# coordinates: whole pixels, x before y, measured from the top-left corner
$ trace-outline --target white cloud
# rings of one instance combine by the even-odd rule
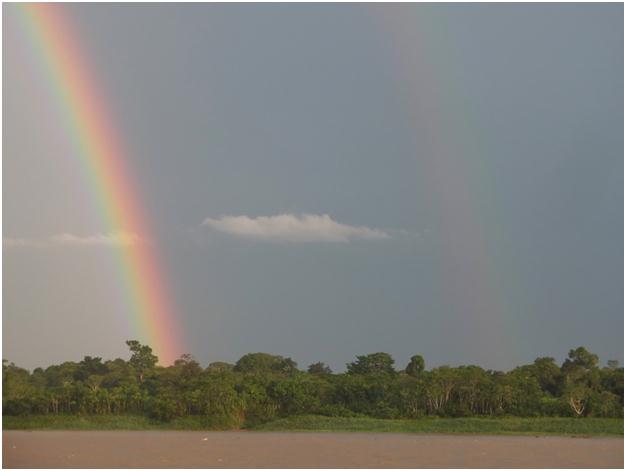
[[[347,242],[354,239],[372,240],[389,238],[390,234],[380,229],[371,228],[364,226],[353,226],[336,222],[326,214],[321,215],[307,214],[297,215],[287,214],[273,216],[252,218],[245,215],[239,216],[223,216],[217,219],[208,218],[204,221],[203,225],[220,232],[244,238],[278,241],[301,242]]]
[[[46,246],[45,241],[40,239],[40,240],[35,239],[19,238],[3,238],[3,247],[6,248],[36,247],[42,247]]]
[[[73,234],[65,233],[54,236],[51,238],[52,242],[61,245],[95,246],[125,246],[132,245],[140,241],[140,239],[137,235],[128,233],[118,232],[119,233],[100,234],[81,236],[77,236]]]
[[[42,238],[3,238],[3,247],[8,249],[11,248],[42,248],[58,246],[129,246],[142,241],[137,235],[131,233],[115,232],[116,233],[100,234],[81,236],[69,233],[64,233]]]

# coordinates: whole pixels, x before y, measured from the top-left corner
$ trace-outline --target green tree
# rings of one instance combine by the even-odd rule
[[[135,340],[128,340],[126,342],[132,354],[129,363],[135,370],[138,376],[139,381],[143,382],[147,372],[153,370],[158,361],[158,357],[152,353],[152,349],[148,345],[143,345],[139,342]]]
[[[581,346],[575,349],[571,349],[568,354],[568,357],[562,365],[562,370],[566,372],[576,368],[580,368],[587,371],[597,367],[599,359],[597,355],[590,352]]]
[[[85,356],[81,362],[67,362],[29,371],[3,360],[3,412],[8,415],[45,414],[126,414],[141,415],[164,421],[187,416],[202,417],[206,428],[226,428],[246,426],[296,414],[317,414],[348,417],[358,415],[380,418],[417,418],[424,414],[445,416],[496,415],[534,416],[622,417],[624,400],[623,383],[624,369],[615,363],[599,369],[597,356],[581,347],[571,351],[560,369],[550,357],[537,358],[533,364],[520,366],[508,372],[486,371],[477,366],[440,367],[427,371],[420,356],[413,356],[404,374],[395,374],[392,356],[381,352],[357,357],[344,374],[334,374],[321,362],[309,366],[308,372],[301,372],[290,358],[264,353],[245,354],[234,366],[224,362],[213,362],[205,370],[190,354],[183,355],[168,367],[159,366],[150,348],[135,341],[127,341],[131,351],[131,360],[116,359],[103,362],[100,357]]]
[[[328,383],[318,376],[301,373],[281,378],[271,383],[268,389],[270,395],[278,404],[280,414],[285,416],[299,414],[312,414],[318,412],[330,388]]]
[[[561,369],[564,379],[563,381],[565,392],[577,391],[589,389],[592,391],[599,391],[601,387],[601,372],[597,365],[599,361],[598,356],[588,351],[583,346],[569,351],[568,357],[564,362]]]
[[[285,358],[281,356],[264,353],[250,353],[245,355],[237,361],[233,369],[235,372],[248,373],[266,373],[270,372],[282,374],[291,374],[297,371],[297,364],[290,358]]]
[[[251,424],[266,422],[275,418],[279,408],[279,403],[267,392],[270,386],[272,381],[268,375],[245,375],[242,381],[237,386],[238,391],[244,402],[244,416],[246,423]]]
[[[234,365],[225,362],[221,362],[217,361],[219,362],[213,362],[208,365],[206,369],[207,372],[212,373],[218,373],[231,371],[234,369]]]
[[[390,354],[382,352],[378,352],[360,356],[357,356],[357,361],[347,364],[347,370],[349,374],[378,374],[376,373],[392,374],[396,373],[393,367],[395,361]]]
[[[407,375],[399,377],[393,392],[394,396],[393,400],[395,406],[400,412],[402,417],[411,418],[418,418],[425,413],[425,390],[424,392],[425,383],[422,377],[418,378]]]
[[[313,364],[309,365],[308,370],[307,370],[309,374],[316,375],[328,375],[332,374],[332,371],[330,367],[323,362],[318,362]]]
[[[608,360],[607,363],[607,368],[608,368],[612,370],[617,370],[619,367],[619,361],[617,360]]]
[[[426,407],[430,414],[444,415],[444,410],[451,398],[456,382],[456,377],[455,370],[447,366],[442,366],[432,370],[425,378],[425,386],[424,391]]]
[[[226,428],[239,427],[243,424],[245,405],[243,398],[236,392],[236,382],[232,375],[222,375],[219,380],[206,380],[202,386],[198,389],[198,400],[201,406],[200,412],[208,417],[211,425],[220,428]]]
[[[532,373],[539,383],[542,390],[554,396],[558,395],[559,390],[562,379],[561,371],[552,357],[541,357],[536,359],[530,368]]]
[[[95,375],[104,375],[107,371],[106,365],[102,363],[102,358],[98,357],[85,356],[83,360],[79,362],[76,370],[74,374],[74,379],[81,381],[83,381],[90,376]]]
[[[518,367],[504,375],[502,382],[505,389],[505,411],[511,415],[524,416],[534,416],[539,415],[541,408],[541,400],[543,393],[539,384],[531,369],[523,367]]]
[[[194,359],[192,355],[188,354],[184,354],[176,360],[173,365],[174,369],[178,370],[179,374],[183,380],[190,381],[198,377],[203,370],[199,363]]]
[[[405,370],[406,374],[413,377],[417,377],[424,371],[425,367],[425,363],[424,358],[420,355],[415,355],[411,357],[409,362]]]
[[[453,399],[456,401],[454,412],[455,415],[473,415],[481,413],[483,411],[485,399],[485,392],[489,390],[490,377],[483,369],[477,366],[472,365],[457,367]]]
[[[565,391],[565,399],[572,410],[577,417],[581,417],[585,411],[589,401],[592,391],[587,387],[581,384],[570,384]]]

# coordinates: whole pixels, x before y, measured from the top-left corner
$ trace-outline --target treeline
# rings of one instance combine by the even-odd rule
[[[67,362],[31,372],[3,361],[3,412],[8,415],[53,414],[139,414],[163,421],[191,415],[205,417],[207,426],[226,428],[256,424],[291,415],[312,414],[331,416],[368,416],[378,418],[419,418],[425,416],[463,417],[468,416],[566,416],[623,417],[623,369],[613,360],[605,367],[598,366],[598,356],[581,347],[571,350],[563,365],[558,366],[553,358],[543,357],[507,372],[485,370],[478,366],[440,367],[427,370],[422,356],[413,356],[407,366],[399,371],[395,369],[393,357],[386,353],[375,353],[356,357],[354,362],[347,364],[347,373],[335,374],[323,363],[312,364],[303,372],[292,359],[265,353],[246,354],[234,365],[217,361],[204,368],[189,355],[183,355],[170,367],[161,367],[151,348],[136,341],[127,341],[131,355],[129,360],[117,359],[103,362],[101,358],[86,356],[81,362]]]

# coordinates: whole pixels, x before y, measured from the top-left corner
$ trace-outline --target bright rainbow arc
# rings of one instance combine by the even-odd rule
[[[79,49],[79,41],[60,5],[50,4],[21,4],[19,9],[23,24],[37,51],[40,61],[44,64],[51,88],[59,101],[60,109],[95,201],[104,223],[112,234],[133,234],[140,238],[139,242],[123,245],[116,249],[123,288],[137,333],[154,349],[162,364],[170,364],[181,352],[182,344],[173,301],[167,290],[168,284],[155,248],[151,240],[152,232],[128,165],[128,160],[122,140],[117,132],[98,83],[84,53]]]

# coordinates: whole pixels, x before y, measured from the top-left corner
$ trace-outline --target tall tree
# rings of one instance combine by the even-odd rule
[[[158,357],[152,353],[152,350],[149,346],[140,344],[140,342],[135,340],[128,340],[126,342],[132,354],[129,362],[133,367],[137,373],[139,381],[143,383],[146,373],[154,368],[158,361]]]
[[[566,371],[578,367],[586,370],[590,370],[597,367],[599,360],[598,356],[590,352],[581,346],[575,349],[571,349],[568,354],[568,357],[562,365],[562,369]]]
[[[347,364],[348,373],[353,374],[373,374],[377,373],[394,374],[395,372],[393,366],[395,362],[390,354],[382,352],[372,353],[372,354],[357,356],[357,361]]]
[[[414,377],[418,377],[424,371],[425,367],[425,363],[424,358],[420,355],[415,355],[410,358],[410,361],[405,370],[408,375]]]

